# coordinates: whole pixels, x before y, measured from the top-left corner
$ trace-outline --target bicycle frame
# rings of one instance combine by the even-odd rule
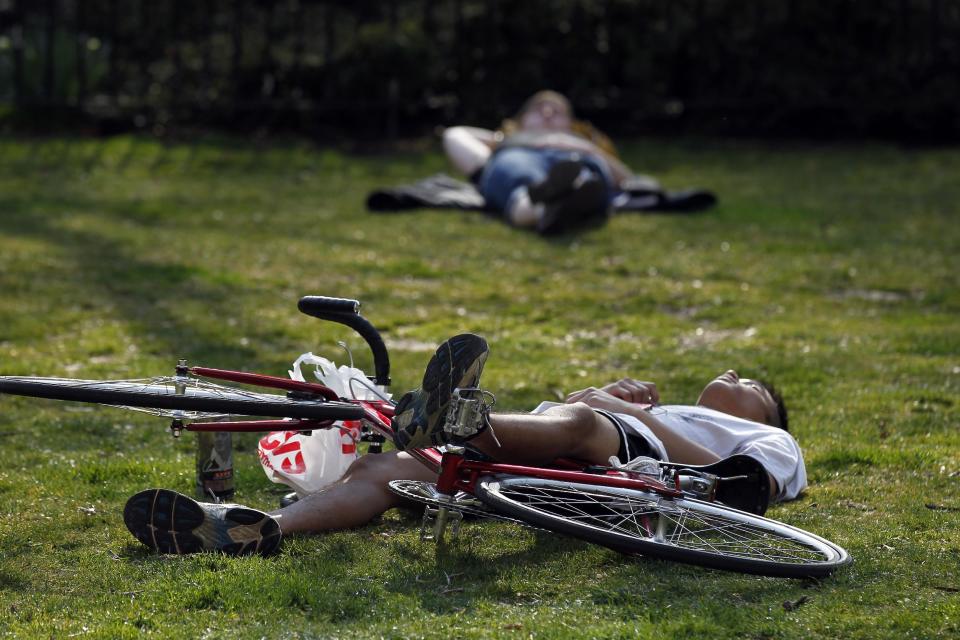
[[[552,466],[532,466],[472,460],[465,458],[463,447],[447,447],[443,453],[436,449],[410,450],[409,454],[438,475],[437,489],[442,495],[452,496],[459,491],[474,495],[477,481],[483,477],[493,475],[510,475],[653,492],[665,498],[682,497],[679,474],[674,476],[675,486],[670,486],[650,476],[628,471],[590,465],[576,461],[564,459],[554,461]],[[377,384],[389,384],[389,359],[386,348],[376,329],[358,314],[359,303],[353,300],[310,296],[300,299],[299,309],[309,315],[349,326],[364,338],[373,352],[376,374],[370,379]],[[342,401],[332,389],[320,383],[302,382],[274,376],[203,367],[188,367],[183,363],[176,369],[181,376],[186,374],[283,390],[294,396]],[[173,430],[258,432],[269,431],[304,431],[333,427],[335,420],[286,419],[227,422],[196,422],[186,425],[176,425]],[[364,408],[363,424],[383,439],[393,440],[394,433],[391,424],[395,409],[389,401],[345,399]]]
[[[437,489],[448,496],[460,491],[473,495],[477,480],[484,476],[502,474],[656,492],[665,497],[676,498],[684,494],[677,488],[670,487],[647,476],[632,475],[626,472],[596,466],[596,472],[586,472],[591,466],[564,459],[556,461],[554,467],[536,467],[524,465],[468,460],[460,447],[450,447],[442,454],[436,449],[421,449],[408,451],[410,455],[439,475]],[[304,382],[260,374],[203,367],[190,367],[186,370],[192,375],[277,389],[335,400],[341,400],[333,390],[319,383]],[[222,431],[245,432],[280,431],[305,431],[328,428],[334,424],[335,420],[258,420],[223,422],[195,422],[181,427],[187,431]],[[350,400],[364,408],[364,422],[374,433],[392,440],[394,431],[389,422],[393,415],[393,405],[383,400]]]
[[[482,477],[490,475],[510,475],[630,489],[654,492],[664,497],[677,498],[683,495],[681,491],[656,480],[649,476],[632,475],[628,472],[580,464],[577,468],[566,469],[551,467],[537,467],[524,465],[468,460],[460,447],[452,447],[443,453],[440,462],[440,470],[437,488],[442,494],[451,495],[458,491],[474,494],[476,482]],[[563,459],[559,464],[577,464]],[[589,472],[584,469],[596,468],[597,472]]]
[[[465,457],[461,448],[451,447],[442,454],[436,449],[410,450],[409,454],[439,475],[437,489],[443,494],[452,495],[459,490],[473,495],[477,479],[487,475],[504,474],[648,491],[653,491],[665,497],[679,497],[683,494],[678,488],[670,487],[647,476],[632,475],[627,472],[597,467],[597,472],[585,472],[591,466],[564,459],[556,461],[554,467],[541,467],[470,460]],[[192,375],[279,389],[321,397],[332,400],[341,400],[334,391],[322,384],[297,381],[273,376],[203,367],[190,367],[186,370]],[[195,422],[182,426],[185,431],[259,432],[276,430],[293,431],[329,428],[336,422],[332,420],[287,419],[220,422]],[[393,406],[387,401],[351,400],[365,409],[364,423],[375,433],[392,441],[393,431],[389,421],[393,416]]]

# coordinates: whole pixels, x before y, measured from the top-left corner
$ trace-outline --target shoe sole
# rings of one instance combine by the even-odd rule
[[[538,227],[538,232],[543,235],[554,235],[606,219],[605,187],[598,179],[594,178],[586,181],[562,200],[549,205]]]
[[[573,190],[574,183],[584,167],[580,161],[572,160],[560,160],[550,167],[547,177],[538,184],[528,187],[528,191],[531,201],[535,203],[548,203]]]
[[[439,416],[439,421],[446,412],[454,389],[476,387],[489,351],[487,343],[482,337],[472,334],[462,334],[452,338],[440,345],[428,364],[421,385],[422,390],[427,396],[425,411],[429,423],[432,416]],[[400,416],[409,410],[417,411],[410,406],[419,399],[420,395],[416,393],[408,393],[402,398],[395,410],[395,415]],[[395,440],[401,450],[408,448],[413,437],[408,430],[412,424],[397,432]],[[427,434],[433,447],[444,443],[442,425]]]
[[[173,491],[162,489],[149,489],[136,494],[127,501],[123,516],[128,530],[142,543],[158,552],[168,554],[185,554],[206,551],[218,551],[229,555],[270,554],[276,551],[281,539],[281,532],[275,520],[263,512],[239,506],[228,509],[224,514],[224,523],[210,522],[205,511],[195,500]],[[242,539],[238,541],[231,538],[230,531],[242,534]]]

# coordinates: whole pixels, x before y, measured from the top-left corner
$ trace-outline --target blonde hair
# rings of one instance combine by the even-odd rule
[[[571,117],[571,133],[590,141],[610,156],[618,157],[616,149],[610,138],[587,121],[575,119],[572,105],[568,98],[558,92],[550,90],[541,90],[534,94],[524,102],[520,110],[513,117],[504,119],[499,130],[503,137],[508,137],[520,130],[520,122],[525,114],[536,106],[544,102],[549,102],[553,103],[565,111]]]

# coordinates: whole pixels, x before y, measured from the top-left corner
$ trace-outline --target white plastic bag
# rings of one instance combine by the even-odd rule
[[[309,436],[297,431],[272,432],[261,438],[258,444],[258,453],[261,464],[268,478],[274,482],[289,485],[301,497],[318,490],[338,480],[357,457],[356,441],[359,437],[359,423],[354,429],[347,425],[314,431]]]
[[[358,455],[357,444],[360,437],[360,421],[343,421],[328,429],[314,430],[310,436],[296,431],[272,432],[261,438],[258,444],[258,456],[268,478],[272,481],[290,486],[301,496],[314,492],[340,479]],[[302,369],[304,365],[315,366],[314,374],[318,381],[332,389],[341,397],[361,399],[389,398],[383,387],[371,385],[360,369],[344,366],[338,367],[330,360],[306,352],[295,361],[289,375],[294,380],[305,381]]]

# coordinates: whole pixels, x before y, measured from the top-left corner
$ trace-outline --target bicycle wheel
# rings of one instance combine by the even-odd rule
[[[486,477],[477,483],[477,496],[496,510],[553,531],[567,534],[626,553],[636,553],[675,561],[740,572],[783,577],[818,577],[827,575],[851,561],[846,551],[829,541],[789,525],[713,503],[689,499],[668,499],[651,492],[523,477]]]
[[[254,392],[191,378],[160,377],[140,380],[113,380],[105,381],[34,377],[18,377],[0,376],[0,393],[68,401],[95,403],[143,411],[159,416],[180,419],[213,419],[231,416],[306,418],[326,420],[355,420],[364,417],[363,408],[350,403],[321,400],[292,399],[282,395]]]

